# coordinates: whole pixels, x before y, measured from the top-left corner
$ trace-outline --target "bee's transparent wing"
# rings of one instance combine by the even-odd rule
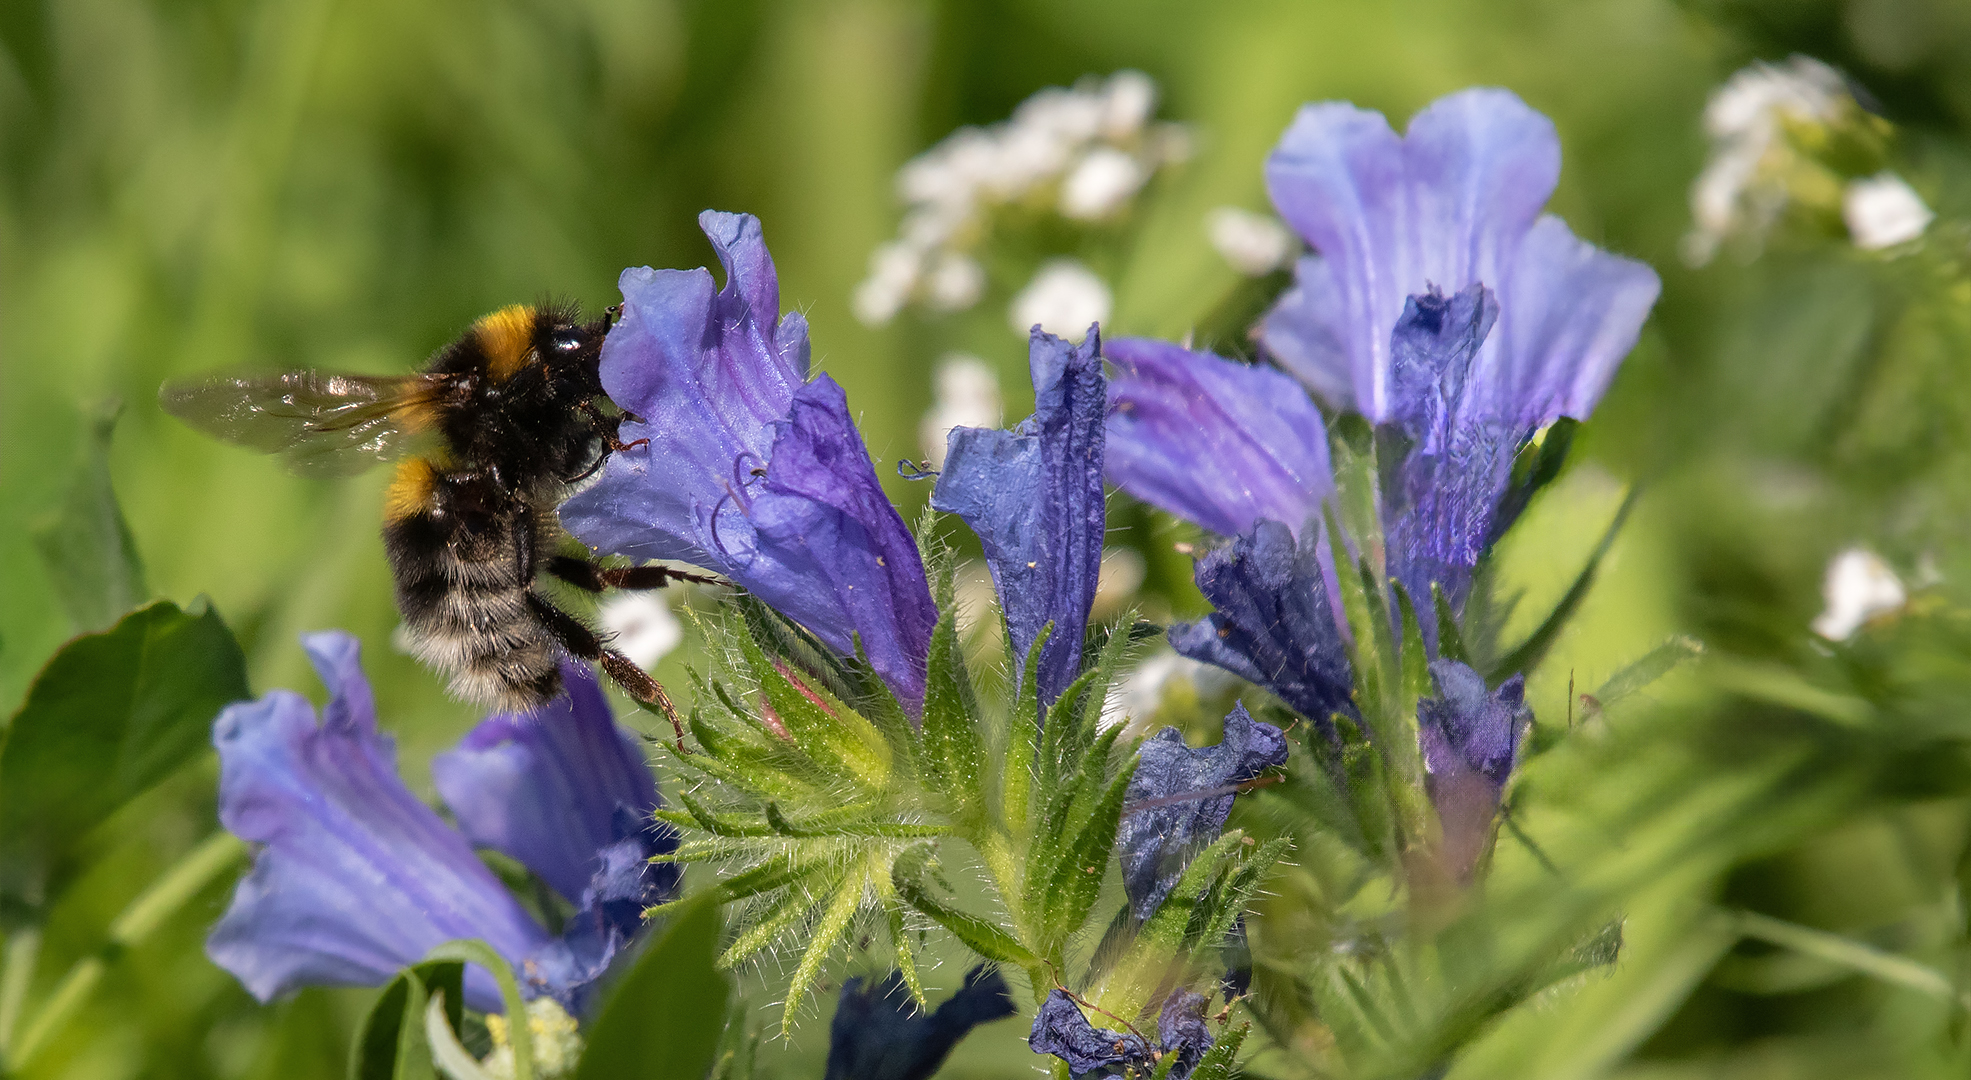
[[[162,386],[159,397],[163,409],[203,432],[246,447],[283,456],[291,470],[308,476],[349,476],[403,454],[435,423],[437,408],[455,388],[447,377],[422,374],[392,377],[357,376],[311,371],[296,371],[268,377],[171,381]]]

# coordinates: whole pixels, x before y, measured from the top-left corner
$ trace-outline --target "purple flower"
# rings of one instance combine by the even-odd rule
[[[1511,522],[1496,519],[1516,452],[1537,429],[1563,416],[1586,419],[1634,341],[1661,287],[1654,272],[1644,264],[1608,254],[1575,238],[1560,219],[1540,213],[1557,181],[1561,154],[1552,123],[1506,90],[1472,89],[1440,99],[1415,117],[1405,137],[1396,135],[1381,115],[1338,102],[1304,106],[1267,162],[1268,187],[1277,208],[1320,254],[1300,260],[1297,284],[1266,317],[1261,336],[1266,353],[1329,402],[1400,431],[1409,442],[1396,491],[1384,491],[1391,570],[1421,606],[1433,581],[1461,608],[1478,556]]]
[[[1524,676],[1515,675],[1491,692],[1476,671],[1457,661],[1437,660],[1429,666],[1439,697],[1421,700],[1418,707],[1420,741],[1427,773],[1427,785],[1442,826],[1447,864],[1460,879],[1468,878],[1487,840],[1507,780],[1516,762],[1519,742],[1533,717],[1524,701]]]
[[[564,503],[561,518],[570,531],[597,550],[643,559],[676,559],[707,567],[737,582],[844,655],[854,655],[858,643],[893,691],[913,707],[922,700],[929,639],[937,617],[914,540],[882,490],[839,387],[825,375],[808,382],[807,324],[799,314],[780,315],[777,278],[756,217],[707,211],[699,218],[727,273],[726,286],[716,291],[709,271],[630,269],[622,274],[623,317],[604,343],[601,379],[612,400],[641,419],[620,429],[625,442],[649,441],[611,455],[597,484]]]
[[[925,1080],[937,1071],[955,1045],[976,1026],[1012,1015],[1017,1011],[1004,978],[980,965],[968,972],[961,988],[933,1012],[916,1011],[899,972],[870,987],[859,976],[845,980],[830,1028],[830,1048],[824,1080]]]
[[[1174,651],[1194,659],[1216,665],[1268,689],[1332,736],[1331,715],[1338,711],[1352,713],[1352,679],[1346,647],[1332,603],[1324,546],[1325,528],[1315,523],[1300,542],[1280,521],[1263,520],[1228,545],[1206,553],[1195,565],[1195,582],[1216,611],[1195,623],[1171,625],[1166,636]]]
[[[1325,429],[1319,410],[1290,378],[1273,369],[1251,366],[1149,339],[1122,338],[1110,341],[1106,354],[1118,369],[1109,391],[1107,478],[1131,494],[1223,536],[1242,535],[1263,519],[1281,522],[1298,535],[1333,488]]]
[[[227,830],[259,847],[253,866],[206,943],[208,955],[263,1001],[307,985],[379,985],[441,943],[458,938],[481,938],[513,964],[529,996],[546,993],[574,1007],[637,927],[620,902],[628,891],[642,904],[658,899],[668,880],[649,871],[643,860],[675,842],[645,826],[655,801],[564,806],[538,801],[560,791],[582,801],[599,794],[563,772],[573,759],[539,750],[555,740],[536,732],[514,738],[530,748],[505,774],[511,806],[491,807],[470,766],[455,772],[449,785],[477,820],[593,821],[598,812],[610,818],[610,841],[598,846],[593,831],[574,827],[556,842],[547,831],[511,832],[516,858],[573,886],[568,867],[589,866],[587,882],[572,899],[582,904],[562,938],[553,937],[527,914],[473,852],[471,843],[413,795],[396,774],[393,740],[377,732],[373,696],[360,668],[357,640],[336,631],[304,637],[304,646],[331,694],[319,724],[307,700],[286,690],[225,709],[213,725],[221,760],[220,817]],[[570,664],[563,669],[572,692],[591,696],[565,710],[593,736],[596,723],[609,724],[611,737],[592,747],[618,774],[641,757],[599,706],[592,675]],[[469,969],[465,992],[472,1007],[495,1012],[503,1006],[490,975]],[[486,726],[512,734],[538,718],[494,717]],[[488,747],[498,739],[475,731],[466,744]]]
[[[1148,919],[1165,900],[1195,854],[1216,841],[1231,811],[1236,785],[1255,778],[1265,769],[1285,765],[1288,755],[1284,734],[1276,727],[1253,720],[1241,703],[1225,719],[1222,740],[1214,746],[1189,748],[1178,729],[1168,726],[1140,745],[1138,766],[1128,787],[1117,843],[1125,890],[1137,922]]]
[[[1036,327],[1030,337],[1030,369],[1036,397],[1035,413],[1012,431],[960,427],[950,432],[946,464],[931,497],[934,508],[960,516],[978,534],[1006,616],[1017,673],[1038,634],[1051,622],[1054,629],[1040,656],[1036,682],[1042,707],[1052,702],[1078,675],[1084,634],[1098,579],[1106,520],[1103,486],[1105,389],[1098,327],[1092,327],[1079,348]]]
[[[1560,147],[1552,123],[1506,89],[1475,88],[1444,97],[1418,114],[1400,137],[1380,114],[1337,101],[1303,106],[1266,165],[1269,192],[1280,214],[1320,253],[1300,260],[1297,285],[1264,320],[1266,352],[1337,407],[1352,408],[1379,424],[1405,409],[1393,370],[1391,335],[1409,297],[1483,283],[1499,297],[1499,332],[1473,362],[1472,412],[1530,430],[1564,415],[1585,419],[1632,346],[1661,285],[1644,264],[1608,254],[1576,238],[1558,218],[1540,213],[1559,179]]]

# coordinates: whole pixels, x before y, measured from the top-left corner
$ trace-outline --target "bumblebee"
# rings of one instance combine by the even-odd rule
[[[643,443],[621,443],[617,427],[631,416],[608,402],[599,378],[600,351],[615,312],[585,323],[573,306],[513,305],[480,319],[415,374],[381,378],[299,370],[261,379],[215,379],[165,383],[159,394],[164,410],[208,434],[284,458],[292,470],[305,475],[350,476],[382,461],[402,458],[385,499],[382,532],[411,653],[449,677],[451,691],[461,698],[512,711],[536,708],[561,690],[558,660],[562,652],[597,664],[633,698],[658,709],[683,733],[665,689],[581,620],[557,607],[535,587],[543,571],[584,591],[658,588],[677,580],[723,582],[658,566],[618,568],[552,552],[562,537],[555,509],[572,487],[596,472],[610,453]]]

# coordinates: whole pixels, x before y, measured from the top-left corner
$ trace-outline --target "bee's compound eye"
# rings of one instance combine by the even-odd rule
[[[551,334],[551,345],[556,351],[566,353],[578,350],[583,342],[583,337],[579,330],[573,327],[557,327]]]

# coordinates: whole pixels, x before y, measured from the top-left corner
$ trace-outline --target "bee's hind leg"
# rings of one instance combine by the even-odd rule
[[[638,590],[661,588],[678,581],[721,586],[732,586],[731,582],[715,576],[684,571],[661,565],[626,567],[606,567],[589,560],[565,555],[551,557],[546,566],[547,573],[584,591],[598,593],[608,588]]]
[[[685,745],[683,725],[674,704],[660,683],[621,653],[606,646],[603,638],[588,626],[537,594],[530,592],[527,597],[530,610],[572,655],[596,664],[631,697],[646,706],[656,708],[674,728],[676,749],[682,754],[692,753]]]

